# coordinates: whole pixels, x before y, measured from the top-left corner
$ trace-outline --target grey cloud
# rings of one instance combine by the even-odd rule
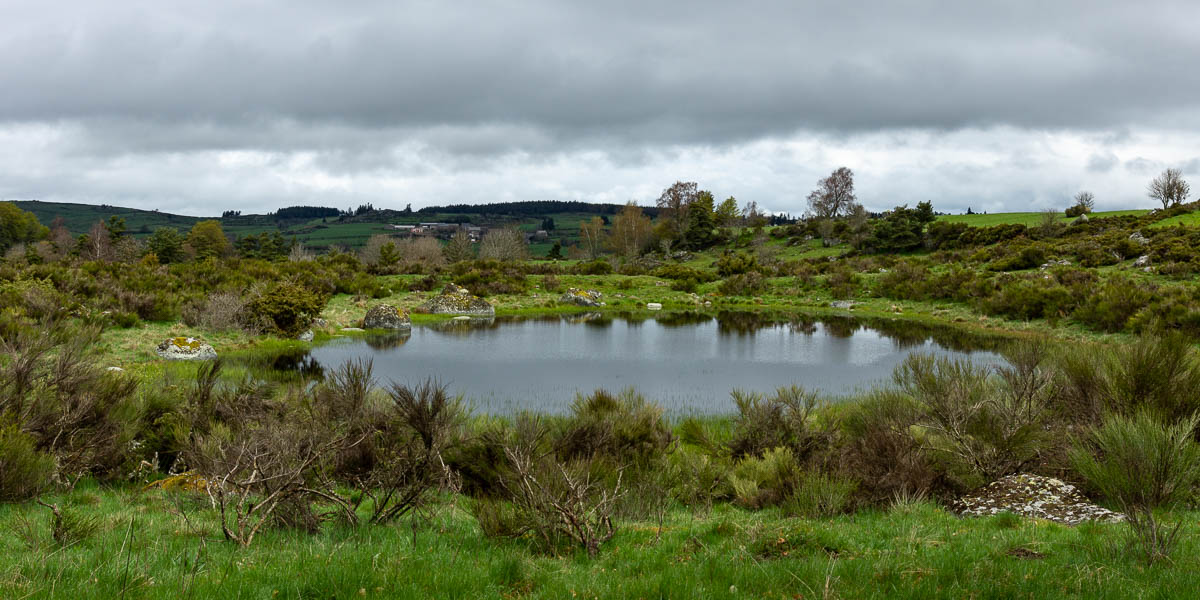
[[[1120,163],[1119,158],[1111,152],[1099,153],[1093,154],[1088,158],[1087,165],[1087,171],[1097,173],[1105,173],[1110,171]]]

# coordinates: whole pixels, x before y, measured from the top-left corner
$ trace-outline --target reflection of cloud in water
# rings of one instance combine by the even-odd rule
[[[890,320],[859,320],[844,317],[823,318],[785,313],[724,313],[717,315],[680,311],[631,322],[611,313],[586,313],[526,319],[511,318],[455,320],[414,327],[410,338],[377,347],[361,339],[340,339],[312,349],[312,356],[328,368],[356,358],[372,358],[380,378],[413,384],[434,376],[474,402],[482,412],[511,412],[517,408],[551,412],[564,412],[577,392],[587,393],[599,387],[615,391],[632,386],[673,413],[727,413],[733,409],[728,393],[735,388],[768,393],[779,386],[797,384],[831,395],[846,394],[889,378],[896,365],[914,350],[990,362],[998,360],[994,354],[969,352],[996,348],[995,340]]]

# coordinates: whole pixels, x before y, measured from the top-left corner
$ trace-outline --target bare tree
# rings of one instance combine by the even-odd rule
[[[1084,209],[1086,209],[1082,212],[1090,213],[1094,208],[1095,203],[1094,200],[1094,194],[1089,191],[1079,191],[1074,197],[1075,205]]]
[[[667,226],[667,233],[674,239],[681,238],[687,224],[687,208],[699,197],[698,184],[694,182],[677,182],[664,190],[656,203],[659,210],[659,216]]]
[[[1168,168],[1152,180],[1148,186],[1148,195],[1162,203],[1164,209],[1182,204],[1190,193],[1190,186],[1182,177],[1180,169]]]
[[[505,228],[507,229],[493,230],[485,235],[480,244],[479,257],[485,259],[491,259],[504,261],[515,260],[522,260],[528,257],[528,249],[523,232],[514,228]]]
[[[467,231],[460,228],[443,248],[443,252],[447,261],[453,263],[468,260],[474,257],[474,251],[473,244]]]
[[[819,187],[811,192],[808,197],[809,208],[812,214],[820,218],[834,218],[849,214],[856,203],[856,198],[854,190],[853,172],[848,167],[839,167],[829,176],[819,181]]]
[[[609,238],[610,247],[619,254],[627,258],[635,257],[649,246],[653,237],[653,231],[650,218],[644,215],[641,208],[630,201],[613,219],[612,231]]]
[[[603,227],[603,220],[598,216],[594,216],[590,220],[580,223],[580,243],[590,260],[594,260],[599,257],[601,250],[604,246],[607,235]]]

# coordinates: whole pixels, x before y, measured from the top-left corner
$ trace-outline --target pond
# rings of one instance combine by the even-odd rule
[[[796,384],[834,396],[846,395],[889,379],[894,368],[911,353],[924,352],[988,362],[1002,361],[994,351],[1003,342],[971,336],[952,329],[931,329],[896,320],[866,322],[843,318],[810,319],[757,313],[661,314],[652,318],[594,313],[568,316],[458,320],[430,325],[418,325],[404,335],[336,338],[280,365],[318,373],[354,359],[372,359],[377,379],[412,385],[431,377],[467,399],[478,413],[509,414],[522,410],[550,413],[565,413],[576,394],[604,388],[615,392],[630,386],[674,415],[728,413],[735,409],[729,393],[735,389],[768,393],[779,387]]]

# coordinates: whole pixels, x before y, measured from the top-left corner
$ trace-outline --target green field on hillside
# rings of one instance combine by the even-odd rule
[[[1007,224],[1022,224],[1028,226],[1034,226],[1041,223],[1043,212],[1013,212],[1009,213],[978,214],[964,215],[943,215],[938,217],[939,221],[954,223],[965,223],[971,226],[983,227]],[[1129,215],[1141,215],[1150,211],[1143,209],[1135,209],[1133,210],[1103,211],[1090,214],[1088,218],[1100,218]],[[1059,220],[1064,223],[1073,220],[1059,213]]]

